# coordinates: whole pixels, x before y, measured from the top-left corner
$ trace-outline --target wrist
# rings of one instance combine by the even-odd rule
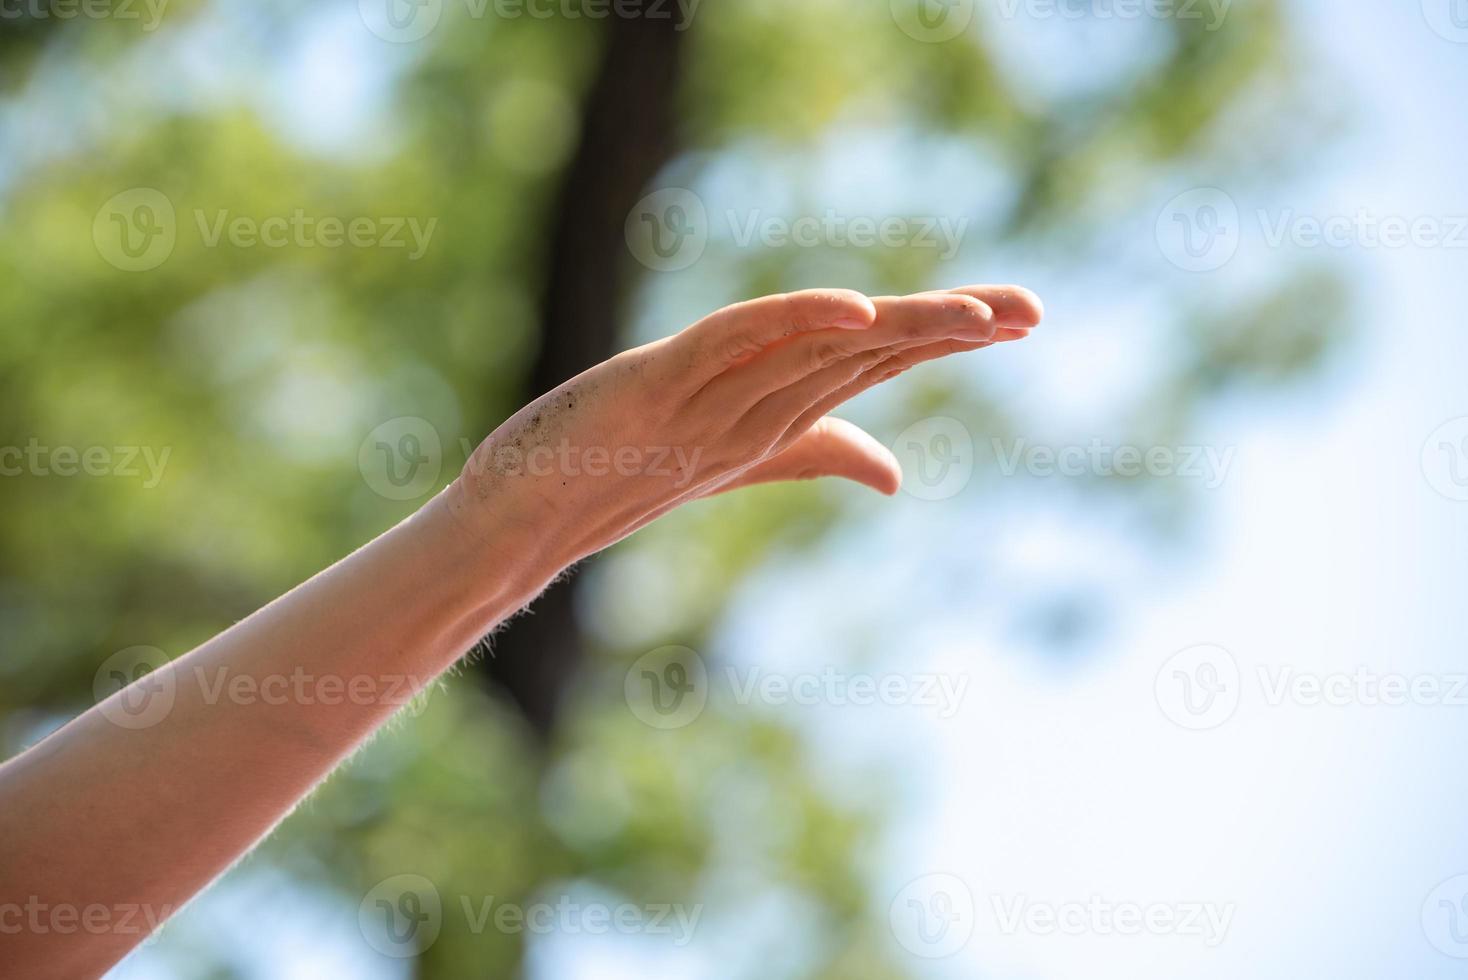
[[[508,494],[481,494],[459,477],[449,484],[414,516],[435,527],[430,537],[442,541],[474,598],[488,605],[503,606],[506,615],[520,608],[537,596],[568,564],[557,560],[550,551],[551,533],[532,514],[517,507]]]

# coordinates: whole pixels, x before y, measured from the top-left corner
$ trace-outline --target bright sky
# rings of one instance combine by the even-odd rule
[[[1359,278],[1361,305],[1351,315],[1362,337],[1343,363],[1299,395],[1231,405],[1207,421],[1208,442],[1236,450],[1222,487],[1198,494],[1206,533],[1176,554],[1150,554],[1104,513],[1075,513],[1063,496],[1028,486],[1002,492],[1002,525],[970,503],[903,500],[902,511],[861,527],[863,539],[753,589],[717,654],[788,673],[843,657],[827,626],[850,616],[850,591],[895,597],[869,616],[891,647],[879,670],[968,678],[962,710],[947,720],[914,708],[822,710],[810,722],[827,764],[856,772],[875,752],[911,772],[905,817],[878,871],[879,895],[907,899],[906,882],[933,873],[961,879],[973,903],[971,939],[951,957],[919,966],[919,975],[1017,977],[1459,976],[1462,963],[1434,949],[1423,921],[1444,941],[1438,883],[1468,871],[1468,838],[1460,830],[1468,779],[1454,752],[1468,730],[1468,704],[1366,705],[1356,670],[1452,683],[1465,672],[1468,506],[1437,494],[1423,472],[1422,447],[1438,425],[1468,414],[1468,344],[1462,314],[1468,294],[1468,232],[1459,248],[1344,249],[1337,257]],[[1468,216],[1460,94],[1468,81],[1468,48],[1433,34],[1416,0],[1389,4],[1300,3],[1294,11],[1299,35],[1344,85],[1339,104],[1357,107],[1354,134],[1311,171],[1310,183],[1265,199],[1236,195],[1244,222],[1239,262],[1271,261],[1256,213],[1427,218]],[[1107,399],[1118,379],[1145,374],[1150,326],[1082,271],[1035,284],[1047,298],[1049,327],[993,370],[1026,377],[1031,402],[1052,402],[1059,417]],[[1082,663],[1059,666],[1024,652],[1003,626],[1005,603],[1059,582],[1101,591],[1119,614]],[[1236,712],[1215,730],[1188,731],[1167,719],[1153,688],[1172,653],[1200,644],[1223,645],[1239,668]],[[1153,905],[1226,923],[1214,945],[1208,933],[1126,936],[1089,926],[1076,936],[1011,925],[1015,909],[1042,906],[1062,913],[1095,900],[1104,907]],[[1344,706],[1270,702],[1282,678],[1351,678]],[[598,977],[603,958],[566,955],[542,976]],[[971,581],[961,579],[964,554],[980,555]],[[976,577],[998,563],[1005,581]],[[822,600],[809,585],[834,580]]]
[[[1468,249],[1349,250],[1366,301],[1355,317],[1365,338],[1355,362],[1300,398],[1260,411],[1243,404],[1210,425],[1219,443],[1238,447],[1231,478],[1204,499],[1210,531],[1181,567],[1135,577],[1123,601],[1124,617],[1095,663],[1063,677],[1016,658],[980,622],[970,634],[949,636],[931,660],[972,674],[974,695],[957,718],[929,725],[919,742],[934,795],[915,806],[889,866],[894,890],[918,872],[949,872],[965,879],[977,902],[975,938],[946,966],[952,975],[1010,977],[1460,976],[1463,964],[1436,951],[1423,933],[1422,908],[1437,883],[1468,870],[1468,840],[1460,827],[1468,780],[1455,750],[1468,730],[1468,706],[1273,706],[1259,668],[1300,673],[1461,674],[1465,669],[1468,508],[1433,491],[1419,462],[1423,443],[1441,423],[1468,414],[1464,321]],[[1460,99],[1468,79],[1468,45],[1450,44],[1429,30],[1416,0],[1386,4],[1301,4],[1296,15],[1302,37],[1344,78],[1361,109],[1360,136],[1350,141],[1349,166],[1280,205],[1319,215],[1468,216]],[[1094,895],[1113,902],[1234,904],[1228,937],[1214,948],[1184,936],[1046,935],[1001,932],[993,901],[1084,902]],[[1172,652],[1201,643],[1222,644],[1242,669],[1238,712],[1217,730],[1189,732],[1167,721],[1153,696],[1157,670]],[[1049,308],[1058,331],[1087,332],[1093,297],[1061,295]],[[1017,357],[1049,360],[1049,340],[1037,340]]]

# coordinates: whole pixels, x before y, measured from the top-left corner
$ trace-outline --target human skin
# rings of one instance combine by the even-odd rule
[[[453,664],[484,634],[531,601],[561,571],[685,502],[757,483],[839,476],[894,494],[902,476],[893,456],[867,433],[826,414],[849,398],[924,361],[1024,337],[1042,316],[1038,299],[1019,287],[973,287],[874,300],[847,290],[814,290],[760,299],[725,308],[668,338],[619,354],[541,397],[494,430],[451,484],[401,524],[194,650],[111,696],[0,768],[0,977],[69,978],[100,975],[249,850],[407,700]],[[161,717],[137,716],[134,709],[164,691],[169,699]],[[654,450],[676,450],[686,466],[652,465]]]

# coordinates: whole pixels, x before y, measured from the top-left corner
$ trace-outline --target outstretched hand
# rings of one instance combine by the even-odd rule
[[[0,769],[0,895],[24,895],[53,909],[150,909],[160,922],[232,865],[413,694],[452,665],[476,639],[527,604],[559,571],[687,500],[759,482],[837,475],[892,494],[900,483],[896,461],[875,439],[826,413],[854,395],[920,362],[1024,336],[1041,318],[1039,300],[1015,287],[972,287],[876,300],[848,291],[810,291],[756,300],[723,309],[672,337],[618,355],[546,394],[502,425],[481,445],[449,488],[389,531],[212,639],[103,701]],[[41,929],[7,937],[4,963],[15,973],[38,977],[100,975],[142,938],[138,931]]]
[[[755,483],[839,476],[894,494],[902,476],[892,453],[858,427],[827,415],[846,400],[925,361],[1025,337],[1043,316],[1039,298],[1016,286],[971,286],[874,300],[854,291],[822,289],[766,297],[723,308],[673,336],[618,354],[545,394],[501,425],[472,455],[459,481],[465,518],[487,509],[532,531],[546,563],[559,568],[606,547],[683,502]]]

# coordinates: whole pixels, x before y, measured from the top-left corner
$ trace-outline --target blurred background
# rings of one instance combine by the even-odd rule
[[[360,752],[262,846],[115,971],[115,977],[903,978],[1459,976],[1468,957],[1468,773],[1455,756],[1468,731],[1468,391],[1464,391],[1468,187],[1462,179],[1468,12],[1461,0],[809,0],[158,0],[34,1],[0,10],[0,743],[10,756],[109,692],[114,679],[176,657],[402,518],[458,473],[470,448],[525,401],[625,346],[670,333],[722,304],[769,292],[831,284],[881,294],[976,282],[1022,282],[1045,297],[1048,320],[1030,339],[920,368],[843,409],[903,460],[906,488],[893,500],[838,483],[759,488],[685,508],[582,567]]]

